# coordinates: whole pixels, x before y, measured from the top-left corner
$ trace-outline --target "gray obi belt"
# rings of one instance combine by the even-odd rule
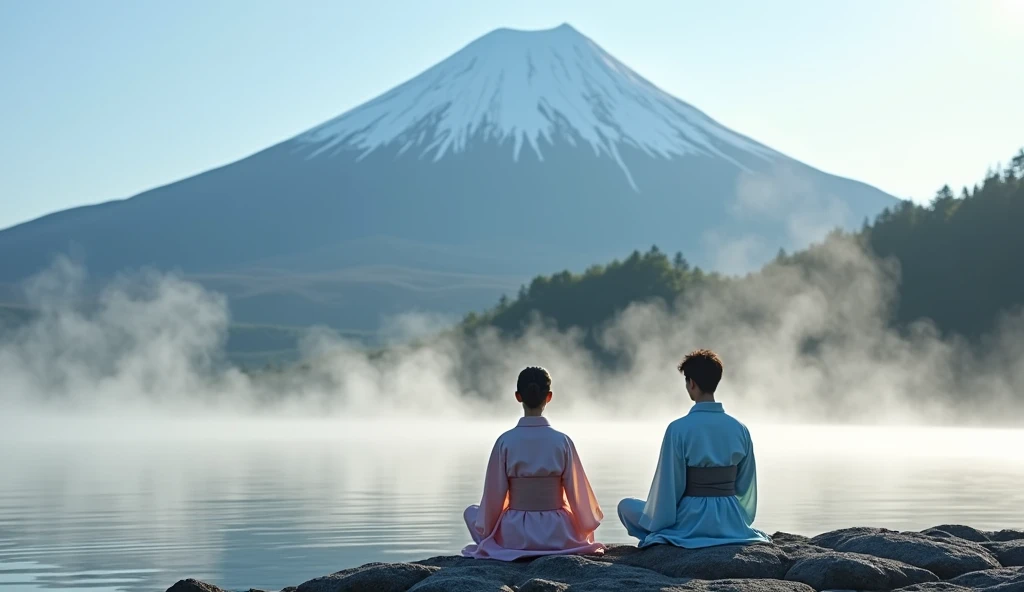
[[[546,511],[562,509],[565,505],[561,476],[550,476],[546,477],[512,477],[508,478],[509,488],[509,509],[524,511]]]
[[[737,465],[720,467],[700,467],[690,466],[686,467],[686,485],[684,496],[689,497],[727,497],[736,495]]]

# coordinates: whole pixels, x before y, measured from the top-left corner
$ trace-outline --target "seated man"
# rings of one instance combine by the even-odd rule
[[[689,396],[695,403],[687,415],[672,422],[665,433],[656,471],[647,501],[628,498],[621,501],[618,507],[619,518],[630,535],[639,539],[641,547],[657,544],[669,544],[686,548],[697,548],[726,544],[770,542],[770,536],[751,527],[755,517],[757,500],[755,462],[751,438],[746,426],[727,414],[713,396],[723,374],[722,362],[716,354],[707,350],[698,350],[686,356],[677,369],[684,375]]]

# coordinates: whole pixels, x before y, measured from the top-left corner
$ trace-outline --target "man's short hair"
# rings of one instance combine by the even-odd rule
[[[723,375],[723,363],[717,354],[707,349],[699,349],[687,354],[677,368],[687,379],[693,380],[701,391],[710,394],[714,393]]]

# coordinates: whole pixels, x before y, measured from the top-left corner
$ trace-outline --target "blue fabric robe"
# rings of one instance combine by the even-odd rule
[[[755,519],[757,502],[756,470],[753,446],[748,429],[739,421],[725,413],[721,403],[696,403],[686,416],[676,420],[669,425],[664,436],[657,468],[647,501],[627,498],[619,503],[619,517],[629,534],[640,540],[640,548],[657,544],[669,544],[686,548],[698,548],[726,544],[770,542],[769,536],[751,526]],[[686,466],[718,467],[737,465],[736,495],[725,497],[683,497],[686,486]]]

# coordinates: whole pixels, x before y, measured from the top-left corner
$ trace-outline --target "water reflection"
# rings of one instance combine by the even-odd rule
[[[125,591],[163,589],[182,577],[198,577],[232,589],[279,589],[325,573],[371,561],[407,560],[454,552],[467,542],[460,511],[479,497],[483,467],[494,437],[508,425],[424,426],[332,422],[299,428],[280,425],[257,438],[229,430],[209,437],[105,438],[5,442],[0,468],[0,591],[55,589],[114,590]],[[997,431],[752,426],[757,447],[760,482],[759,528],[811,534],[854,524],[916,530],[947,521],[993,529],[1020,525],[1024,466],[1013,454],[1024,442],[1021,432]],[[607,516],[597,535],[605,542],[629,542],[614,516],[615,502],[625,496],[646,496],[664,425],[560,425],[574,437]]]

